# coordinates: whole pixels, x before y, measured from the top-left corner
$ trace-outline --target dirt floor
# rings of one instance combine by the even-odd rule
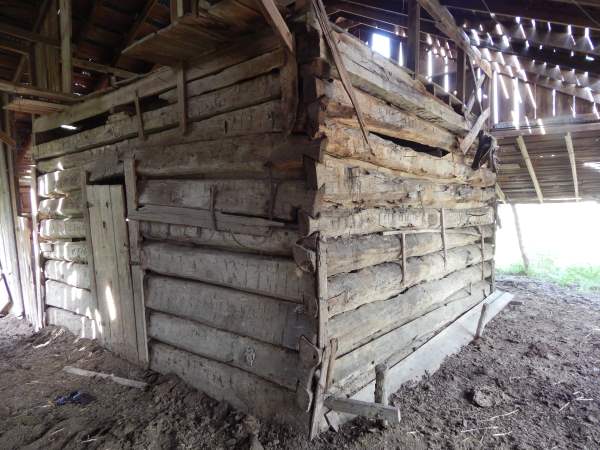
[[[36,335],[21,321],[8,317],[0,320],[0,449],[26,448],[37,449],[87,448],[110,449],[205,449],[301,449],[508,448],[515,449],[538,448],[600,448],[600,294],[588,294],[529,279],[512,277],[499,280],[499,287],[515,294],[515,300],[524,304],[508,307],[487,327],[483,338],[447,360],[439,371],[415,385],[404,387],[393,397],[402,414],[402,425],[384,430],[374,422],[359,419],[343,427],[339,433],[327,432],[311,442],[287,429],[261,423],[186,386],[176,379],[138,370],[103,350],[92,342],[76,339],[64,330],[49,328]],[[150,383],[146,390],[124,387],[111,381],[72,375],[61,370],[67,365],[109,373]],[[55,398],[79,391],[88,403],[56,406]]]

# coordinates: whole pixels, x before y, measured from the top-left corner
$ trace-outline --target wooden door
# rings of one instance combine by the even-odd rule
[[[86,190],[89,213],[89,219],[98,316],[97,321],[100,337],[105,346],[131,362],[139,361],[129,253],[129,246],[125,212],[123,187],[119,185],[89,185]]]

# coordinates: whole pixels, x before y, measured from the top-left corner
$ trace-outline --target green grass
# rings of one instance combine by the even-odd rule
[[[530,263],[529,271],[526,272],[522,264],[514,264],[504,267],[497,268],[499,273],[515,275],[525,275],[543,280],[550,281],[565,286],[574,286],[582,290],[596,290],[600,289],[600,266],[577,266],[559,267],[549,258],[541,258]]]

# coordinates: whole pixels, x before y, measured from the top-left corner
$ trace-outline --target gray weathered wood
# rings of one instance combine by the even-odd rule
[[[301,218],[300,226],[302,234],[307,235],[319,231],[326,237],[350,236],[356,234],[365,234],[395,230],[406,231],[424,229],[428,230],[435,229],[441,229],[441,222],[440,211],[436,209],[404,208],[371,208],[355,212],[327,213],[322,214],[317,218],[306,216]],[[449,209],[445,211],[446,227],[451,228],[493,224],[493,207],[484,207],[474,209]]]
[[[47,260],[45,266],[44,272],[46,278],[64,283],[74,287],[90,290],[90,275],[87,264],[82,264],[63,261]]]
[[[53,197],[65,195],[72,191],[80,189],[80,170],[76,169],[68,169],[70,170],[65,170],[47,173],[38,177],[38,195],[42,197]]]
[[[40,248],[42,255],[45,259],[74,262],[79,263],[86,263],[88,258],[88,250],[86,242],[63,242],[57,241],[55,242],[44,242],[40,244]]]
[[[444,265],[443,253],[439,252],[407,259],[406,280],[402,280],[402,266],[396,262],[380,264],[349,273],[339,274],[329,278],[328,282],[329,294],[329,310],[336,312],[347,311],[371,302],[388,299],[398,294],[408,287],[427,281],[437,280],[455,271],[482,261],[481,249],[479,245],[468,245],[449,250],[446,267]],[[484,260],[493,259],[493,248],[486,246]]]
[[[47,239],[72,239],[85,238],[85,226],[82,219],[67,219],[63,220],[55,219],[40,220],[40,229],[39,233],[40,237]]]
[[[98,335],[98,329],[95,321],[87,317],[77,314],[73,312],[50,306],[46,310],[46,319],[48,324],[65,328],[78,337],[88,339],[96,339]]]
[[[47,280],[45,284],[46,286],[46,292],[45,301],[46,305],[52,306],[73,312],[80,315],[83,315],[91,319],[95,319],[95,306],[89,290],[74,287],[52,280]]]
[[[151,344],[150,361],[150,368],[163,374],[174,373],[191,385],[208,394],[218,401],[225,401],[240,410],[274,422],[290,424],[302,430],[307,430],[308,420],[307,415],[299,410],[294,401],[295,393],[234,367],[177,349],[167,345],[155,342]]]
[[[39,202],[38,213],[41,218],[78,218],[82,216],[82,199],[80,191],[72,191],[65,197],[45,199]]]
[[[193,320],[217,328],[289,349],[297,349],[300,336],[304,335],[311,340],[316,334],[316,326],[304,313],[302,307],[298,304],[263,296],[198,282],[153,275],[149,275],[146,281],[146,307],[166,313]],[[267,316],[269,325],[265,326]]]
[[[399,424],[400,422],[400,412],[398,408],[360,400],[356,400],[345,398],[329,396],[325,400],[325,406],[330,409],[341,413],[357,415],[367,418],[383,420],[390,422],[388,423]]]
[[[197,280],[229,287],[249,292],[276,297],[301,303],[314,281],[311,277],[299,270],[294,262],[288,259],[230,252],[206,248],[194,248],[164,243],[152,242],[144,245],[142,249],[142,266],[146,269],[162,274]]]
[[[230,365],[237,368],[254,374],[293,391],[296,389],[298,372],[298,353],[247,337],[225,331],[197,322],[157,312],[152,312],[149,317],[148,336],[159,341],[201,356]]]
[[[292,256],[292,247],[299,237],[298,233],[294,230],[272,228],[268,236],[259,236],[215,230],[207,228],[142,221],[140,225],[140,230],[144,238],[154,240],[161,240],[202,245],[236,251],[271,255]]]

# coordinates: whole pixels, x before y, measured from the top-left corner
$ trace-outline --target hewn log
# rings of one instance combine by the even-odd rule
[[[357,234],[366,234],[397,230],[440,229],[441,223],[440,210],[416,208],[400,208],[392,209],[375,208],[362,210],[355,212],[343,212],[339,213],[329,212],[321,214],[317,219],[307,215],[301,217],[300,226],[301,235],[309,235],[318,231],[325,237],[351,236]],[[494,220],[493,208],[489,207],[484,208],[445,210],[445,227],[450,228],[465,227],[491,224]]]
[[[295,391],[297,383],[297,376],[298,354],[292,351],[243,336],[185,319],[156,312],[150,313],[148,333],[149,337],[189,352],[224,363],[266,379],[288,389]]]
[[[292,230],[273,228],[269,236],[258,236],[214,230],[205,228],[179,225],[173,225],[155,222],[142,222],[140,224],[140,232],[145,239],[156,240],[162,240],[194,244],[242,252],[270,255],[292,256],[292,247],[299,237],[298,233]]]
[[[174,177],[231,178],[266,178],[270,176],[274,179],[297,179],[303,176],[302,155],[300,148],[312,147],[315,154],[318,152],[320,141],[313,141],[301,136],[291,136],[284,138],[278,134],[267,134],[265,135],[249,136],[213,141],[160,146],[154,148],[142,147],[133,149],[132,154],[138,161],[136,165],[137,173],[142,176],[155,177]]]
[[[375,378],[375,365],[384,362],[392,367],[411,353],[413,349],[421,346],[443,328],[484,299],[490,292],[489,283],[478,283],[472,293],[463,290],[450,302],[414,320],[375,339],[351,352],[344,355],[336,360],[333,383],[339,389],[346,393],[352,393],[361,388]]]
[[[95,321],[84,316],[63,309],[52,307],[47,307],[45,312],[46,314],[46,320],[48,324],[66,328],[77,337],[88,339],[96,339],[98,335],[98,329]]]
[[[457,138],[449,131],[390,105],[383,101],[357,90],[355,95],[364,114],[369,132],[411,141],[421,144],[450,151],[457,151]],[[321,110],[316,118],[317,122],[309,126],[316,128],[320,125],[319,131],[326,131],[325,120],[329,118],[332,122],[349,126],[357,126],[357,121],[349,98],[339,81],[335,80],[329,82],[315,78],[314,81],[318,85],[314,88],[320,98]]]
[[[255,294],[193,281],[152,275],[147,278],[146,297],[146,306],[151,309],[197,321],[221,329],[289,349],[297,349],[300,336],[304,335],[311,339],[316,331],[315,326],[297,304]],[[269,326],[265,326],[265,318],[268,318]]]
[[[48,173],[38,177],[38,195],[42,197],[54,197],[67,194],[72,191],[80,189],[81,172],[77,169],[70,169]]]
[[[463,183],[481,187],[493,186],[496,179],[495,174],[486,168],[475,170],[465,163],[461,155],[453,153],[441,158],[416,151],[408,147],[400,145],[376,135],[371,135],[370,139],[372,149],[367,148],[358,129],[352,127],[336,125],[335,123],[327,123],[327,128],[323,130],[326,137],[322,146],[323,151],[334,156],[357,159],[400,172],[398,175],[411,175],[440,182],[445,181]]]
[[[277,116],[281,109],[281,104],[275,99],[280,97],[280,89],[278,80],[273,74],[249,81],[245,84],[236,85],[196,97],[188,102],[188,120],[198,122],[195,127],[190,124],[189,138],[201,136],[206,140],[240,134],[241,128],[249,134],[255,134],[281,130],[282,118]],[[114,143],[138,136],[139,127],[135,117],[130,117],[60,139],[48,142],[34,147],[34,159],[43,159],[81,151]],[[178,123],[177,109],[173,104],[142,114],[145,135],[155,134],[167,129],[176,127]],[[248,128],[248,123],[255,123],[256,129]]]
[[[472,264],[481,263],[482,253],[480,245],[470,245],[452,249],[447,252],[447,258],[445,266],[442,252],[435,253],[419,257],[408,258],[405,270],[406,280],[402,276],[402,263],[385,263],[359,270],[351,273],[336,275],[328,279],[329,297],[329,313],[333,315],[356,308],[367,303],[388,299],[398,294],[407,288],[426,281],[437,280],[448,274]],[[493,258],[493,247],[489,245],[485,248],[484,261]]]
[[[90,290],[90,277],[88,265],[64,261],[48,260],[45,265],[44,274],[47,279],[56,281],[78,288]]]
[[[469,128],[468,122],[461,116],[428,92],[423,84],[412,77],[410,73],[371,49],[358,39],[348,33],[334,30],[335,39],[339,47],[342,58],[353,85],[359,89],[407,111],[409,111],[426,120],[441,126],[456,133],[463,134],[467,132]],[[315,46],[310,50],[311,56],[329,59],[323,45]],[[332,75],[337,77],[335,66],[331,65]],[[331,75],[323,72],[324,77]]]
[[[177,375],[187,383],[219,401],[226,401],[237,409],[274,422],[290,424],[303,430],[307,430],[308,416],[300,411],[295,402],[295,393],[239,369],[162,344],[156,342],[151,344],[150,359],[150,368],[163,374],[172,373]]]
[[[447,298],[464,288],[469,289],[473,285],[481,281],[481,270],[479,266],[471,266],[454,272],[441,279],[418,284],[387,300],[368,303],[363,305],[359,308],[347,311],[330,317],[329,324],[332,337],[337,338],[339,343],[339,353],[344,354],[389,331],[413,320],[446,303]],[[485,262],[485,275],[491,275],[491,263]]]
[[[46,292],[45,301],[47,305],[56,307],[73,312],[77,314],[85,316],[91,319],[94,319],[95,306],[91,294],[89,290],[74,287],[49,279],[46,283]]]
[[[401,235],[392,235],[370,234],[370,235],[347,237],[332,239],[327,242],[327,255],[328,275],[330,276],[340,273],[349,272],[386,262],[401,260],[402,256],[402,242]],[[419,233],[406,235],[406,257],[423,256],[430,253],[441,251],[443,247],[441,233],[437,232],[430,233]],[[473,244],[480,241],[480,236],[477,228],[467,228],[463,229],[453,229],[447,231],[447,249]],[[484,226],[483,231],[486,238],[492,236],[492,226]]]
[[[96,161],[102,160],[105,164],[117,165],[118,161],[117,152],[118,148],[118,144],[112,144],[74,153],[68,154],[54,158],[40,161],[37,162],[37,170],[41,173],[45,173],[74,168],[78,168],[87,167]]]
[[[484,206],[495,198],[495,190],[491,188],[480,188],[456,184],[447,184],[425,180],[414,179],[398,176],[388,169],[378,167],[369,163],[342,160],[328,156],[324,156],[323,163],[315,163],[313,187],[320,190],[320,207],[322,211],[328,208],[350,208],[358,206],[367,207],[390,207],[397,203],[406,207],[410,206],[456,208],[471,208]]]
[[[70,191],[66,197],[50,198],[40,201],[38,208],[38,213],[40,218],[70,218],[81,217],[83,213],[82,210],[82,204],[81,191]]]
[[[87,258],[88,250],[85,242],[41,242],[40,247],[44,258],[49,259],[81,263],[87,263]]]
[[[284,299],[301,303],[306,295],[314,292],[314,279],[310,275],[298,270],[296,264],[291,260],[280,258],[230,252],[206,248],[193,248],[164,243],[153,242],[142,246],[142,265],[147,269],[162,274],[191,279],[234,288],[245,291]]]
[[[82,219],[67,219],[63,220],[55,219],[49,219],[45,220],[41,220],[39,233],[40,237],[47,239],[70,239],[85,238],[85,225]]]
[[[142,181],[138,187],[140,205],[158,205],[220,211],[225,213],[288,220],[294,220],[299,209],[311,209],[311,203],[314,194],[308,190],[304,181],[298,180],[290,180],[275,182],[267,179],[263,180],[187,180],[166,179]]]

